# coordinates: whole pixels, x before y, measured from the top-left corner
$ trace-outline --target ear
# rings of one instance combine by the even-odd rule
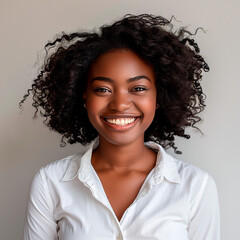
[[[155,109],[158,109],[160,107],[158,103],[157,102]]]

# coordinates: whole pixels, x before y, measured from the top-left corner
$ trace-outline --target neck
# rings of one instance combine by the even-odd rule
[[[156,154],[144,145],[144,138],[141,138],[134,142],[126,145],[116,145],[109,142],[105,139],[100,137],[99,140],[99,146],[94,150],[92,159],[92,163],[95,168],[100,169],[110,169],[118,171],[129,171],[135,169],[145,168],[147,163],[146,159],[149,159],[149,155],[153,157],[153,160]]]

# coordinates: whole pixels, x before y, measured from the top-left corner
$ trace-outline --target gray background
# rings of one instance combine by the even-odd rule
[[[204,120],[199,126],[204,133],[203,137],[196,131],[189,130],[192,136],[190,140],[177,139],[177,143],[183,154],[177,157],[193,164],[209,172],[214,178],[218,187],[221,210],[221,227],[222,239],[237,239],[239,235],[240,197],[239,153],[239,138],[240,132],[239,91],[240,87],[239,74],[240,34],[239,30],[240,16],[239,12],[240,6],[239,0],[230,0],[226,1],[216,0],[166,0],[124,0],[120,1],[94,0],[81,1],[67,0],[23,0],[19,1],[1,0],[0,5],[0,27],[1,31],[0,58],[0,194],[0,238],[4,240],[12,240],[21,239],[27,200],[28,190],[31,179],[40,167],[48,163],[79,151],[81,145],[68,146],[62,149],[59,145],[61,136],[48,130],[42,123],[42,119],[31,119],[34,112],[29,99],[25,104],[23,113],[18,108],[18,103],[36,75],[39,65],[36,60],[44,55],[43,46],[48,40],[52,40],[55,34],[64,31],[68,32],[79,29],[90,29],[115,20],[127,13],[141,13],[145,12],[162,15],[168,18],[173,14],[183,23],[176,23],[177,25],[188,26],[191,31],[200,26],[207,30],[205,34],[200,31],[196,38],[200,46],[201,51],[211,67],[211,71],[205,75],[202,84],[207,97],[207,107],[202,116]]]

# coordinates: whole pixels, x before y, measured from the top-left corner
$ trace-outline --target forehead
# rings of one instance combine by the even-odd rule
[[[100,76],[112,78],[114,79],[120,77],[120,76],[124,78],[129,78],[141,75],[147,75],[149,78],[154,79],[154,72],[152,66],[142,59],[141,57],[131,50],[125,49],[118,49],[105,53],[98,57],[96,61],[92,65],[89,72],[89,77],[95,77]]]

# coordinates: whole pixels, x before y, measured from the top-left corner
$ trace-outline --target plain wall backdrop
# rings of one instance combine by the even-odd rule
[[[239,106],[240,102],[239,56],[240,52],[240,13],[240,0],[165,0],[125,0],[119,1],[107,0],[0,0],[0,42],[0,151],[0,240],[12,240],[21,239],[23,229],[29,186],[32,178],[40,167],[71,154],[78,152],[81,147],[78,143],[72,146],[60,147],[61,136],[49,130],[44,126],[40,117],[34,120],[32,118],[34,111],[29,98],[24,107],[23,113],[19,110],[18,103],[29,88],[40,66],[37,57],[40,61],[44,55],[43,47],[49,40],[53,40],[55,33],[68,32],[80,29],[91,29],[118,19],[127,13],[151,13],[169,18],[173,15],[182,22],[176,22],[177,25],[186,26],[193,30],[200,26],[205,29],[206,33],[199,31],[195,38],[199,44],[202,53],[211,67],[211,71],[203,76],[203,89],[207,96],[206,109],[201,116],[205,119],[199,126],[204,133],[203,137],[198,131],[189,130],[192,136],[190,140],[177,139],[177,144],[184,153],[179,156],[173,155],[184,161],[192,163],[210,173],[214,178],[218,187],[221,211],[221,231],[222,239],[235,239],[239,238],[240,194],[240,176],[239,172],[240,166],[239,156],[240,116]]]

